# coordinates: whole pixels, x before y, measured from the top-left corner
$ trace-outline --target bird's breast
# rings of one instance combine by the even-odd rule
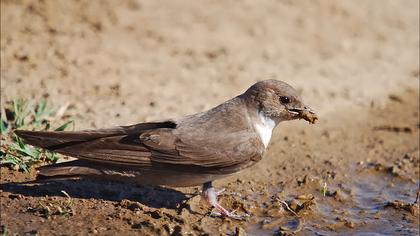
[[[258,115],[258,119],[255,121],[254,126],[255,131],[256,131],[265,147],[267,147],[271,139],[272,134],[273,130],[276,125],[275,121],[265,115],[263,112],[259,112]]]

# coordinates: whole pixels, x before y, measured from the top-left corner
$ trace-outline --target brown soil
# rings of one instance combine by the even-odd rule
[[[75,117],[77,129],[107,127],[175,117],[208,109],[240,93],[257,80],[272,78],[284,80],[300,90],[306,102],[317,111],[320,120],[314,126],[302,121],[283,123],[276,129],[265,157],[257,166],[215,183],[217,188],[226,188],[226,194],[220,197],[221,203],[228,208],[252,215],[243,222],[212,216],[211,209],[199,198],[199,188],[168,188],[89,180],[67,180],[35,182],[35,170],[25,174],[1,167],[1,226],[11,234],[68,235],[100,234],[201,235],[236,234],[265,235],[289,233],[326,235],[375,232],[384,234],[411,235],[419,233],[419,205],[414,203],[419,187],[419,1],[283,1],[255,2],[165,1],[118,1],[1,1],[1,104],[18,97],[33,99],[45,97],[58,107],[70,102],[67,114]]]

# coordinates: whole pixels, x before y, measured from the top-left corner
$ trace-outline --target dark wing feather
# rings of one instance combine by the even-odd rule
[[[69,146],[54,150],[59,153],[75,157],[81,159],[86,159],[94,161],[112,164],[123,165],[148,166],[151,164],[150,159],[151,155],[150,150],[138,142],[138,138],[127,136],[115,136],[109,137],[101,138]]]
[[[139,134],[147,130],[161,128],[175,128],[176,124],[171,121],[167,121],[163,122],[158,122],[142,123],[134,125],[128,126],[122,126],[106,129],[89,130],[79,131],[68,131],[64,132],[52,131],[38,131],[16,130],[15,133],[18,136],[24,139],[26,143],[47,149],[59,149],[59,146],[63,144],[67,144],[90,141],[101,138],[126,135]]]

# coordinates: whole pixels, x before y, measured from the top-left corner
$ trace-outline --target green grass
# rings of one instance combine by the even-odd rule
[[[74,215],[75,213],[74,209],[73,208],[73,201],[71,197],[64,191],[60,191],[68,198],[64,200],[59,199],[53,200],[44,200],[40,201],[36,207],[30,207],[29,206],[28,211],[35,213],[35,214],[48,219],[49,218],[54,215],[65,216],[70,215]]]
[[[3,236],[8,236],[9,234],[7,227],[8,226],[2,225],[0,227],[0,235]]]
[[[64,120],[61,117],[66,107],[66,106],[60,109],[56,109],[47,104],[47,100],[42,100],[36,103],[35,102],[22,99],[18,99],[8,103],[5,107],[1,109],[1,118],[0,125],[1,139],[0,160],[0,164],[7,166],[13,169],[27,172],[32,165],[43,162],[53,163],[56,162],[59,158],[57,154],[25,144],[22,139],[16,136],[13,131],[18,129],[31,130],[38,130],[49,131],[47,130],[63,131],[73,124],[74,128],[74,121],[70,119]],[[56,127],[55,129],[51,129],[51,127]]]

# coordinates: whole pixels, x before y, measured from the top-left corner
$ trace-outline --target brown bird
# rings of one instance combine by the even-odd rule
[[[212,185],[212,181],[231,175],[241,170],[249,167],[261,160],[270,140],[273,129],[282,121],[301,119],[314,123],[317,118],[314,112],[302,102],[296,91],[289,85],[281,81],[273,80],[266,80],[255,84],[242,94],[207,111],[187,116],[177,119],[160,122],[143,123],[106,129],[90,130],[69,132],[26,131],[22,130],[14,131],[18,136],[24,139],[26,143],[59,153],[77,158],[77,160],[50,165],[39,168],[39,175],[46,177],[70,177],[79,176],[83,177],[98,176],[145,184],[172,186],[177,187],[203,185],[203,193],[209,203],[223,215],[234,218],[239,218],[237,215],[224,209],[217,201],[217,194]]]

